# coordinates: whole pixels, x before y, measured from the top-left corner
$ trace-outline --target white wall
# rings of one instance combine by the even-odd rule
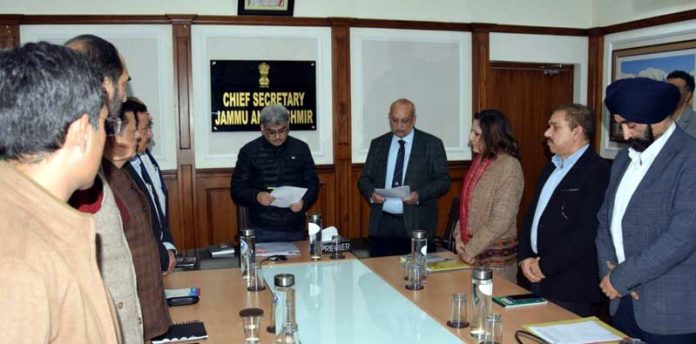
[[[123,56],[132,79],[128,84],[127,90],[129,95],[134,95],[140,98],[147,106],[150,113],[153,117],[153,138],[154,144],[151,148],[152,152],[162,169],[176,169],[177,105],[175,98],[175,89],[173,81],[174,70],[172,56],[172,32],[171,25],[148,25],[146,31],[141,25],[60,25],[58,30],[55,25],[22,25],[20,29],[20,38],[22,43],[44,40],[57,44],[62,44],[69,39],[83,33],[92,33],[111,41]]]
[[[522,25],[572,27],[586,28],[590,26],[592,3],[586,0],[497,0],[493,1],[475,0],[295,0],[294,15],[298,17],[347,17],[381,19],[457,22],[479,22]],[[233,0],[44,0],[0,0],[0,12],[16,14],[186,14],[213,15],[237,15],[237,1]]]
[[[678,12],[694,9],[696,9],[696,1],[692,0],[592,0],[593,7],[591,16],[592,20],[591,23],[593,27],[600,26],[606,26],[626,22]]]
[[[354,163],[363,163],[367,156],[371,140],[389,131],[388,115],[390,103],[399,98],[409,98],[416,106],[416,128],[437,136],[442,140],[449,160],[467,160],[471,158],[468,146],[468,134],[470,130],[472,102],[471,51],[471,34],[467,32],[351,28],[351,105],[352,158]]]
[[[491,1],[476,0],[295,0],[295,17],[348,17],[361,18],[453,22],[477,22],[520,25],[586,28],[604,26],[687,10],[696,9],[696,1],[692,0],[500,0]],[[237,14],[237,0],[69,0],[0,0],[0,13],[5,14],[179,14],[224,15],[232,16]]]

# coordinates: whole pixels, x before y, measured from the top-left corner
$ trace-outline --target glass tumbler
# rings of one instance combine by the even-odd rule
[[[451,315],[450,319],[447,323],[448,326],[454,328],[465,328],[469,326],[468,318],[467,314],[466,293],[454,293],[452,296],[451,311]]]

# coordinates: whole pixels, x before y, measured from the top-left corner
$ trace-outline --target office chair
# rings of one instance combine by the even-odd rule
[[[447,223],[442,241],[442,247],[446,249],[456,253],[455,245],[455,241],[452,234],[456,224],[459,219],[460,203],[460,197],[457,196],[452,199],[450,210]]]
[[[239,231],[242,229],[246,228],[249,224],[249,210],[247,207],[236,204],[237,220],[237,235],[234,236],[238,238]]]

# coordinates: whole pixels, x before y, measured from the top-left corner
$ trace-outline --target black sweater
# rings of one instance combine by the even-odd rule
[[[249,208],[250,220],[250,227],[281,231],[299,231],[304,229],[305,217],[305,211],[311,207],[318,197],[319,182],[314,162],[307,144],[300,140],[290,137],[279,147],[273,146],[262,136],[244,145],[239,153],[238,158],[231,181],[231,196],[235,203]],[[256,195],[262,191],[270,192],[270,187],[289,186],[303,187],[308,189],[303,198],[304,203],[302,211],[295,213],[288,208],[279,208],[272,206],[261,206],[256,199]]]

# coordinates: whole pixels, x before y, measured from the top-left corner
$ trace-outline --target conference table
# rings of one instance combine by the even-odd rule
[[[297,319],[300,338],[303,344],[329,343],[478,343],[469,334],[469,328],[460,329],[450,328],[445,324],[450,318],[452,293],[465,292],[470,300],[471,270],[461,270],[428,274],[424,289],[416,291],[406,289],[399,256],[358,259],[348,252],[343,260],[333,260],[326,254],[318,261],[310,261],[306,242],[297,242],[301,255],[288,257],[286,262],[267,262],[262,265],[262,274],[269,285],[265,290],[256,292],[247,291],[238,267],[208,270],[178,271],[164,278],[167,289],[197,287],[201,289],[200,303],[170,308],[174,322],[203,321],[209,336],[205,343],[244,343],[243,325],[239,313],[241,309],[252,308],[263,308],[261,343],[273,343],[274,335],[264,330],[270,323],[270,316],[273,287],[273,275],[281,273],[293,273],[295,277]],[[506,310],[494,303],[492,312],[503,314],[503,343],[515,343],[514,334],[522,325],[573,319],[577,316],[553,304]],[[528,291],[498,276],[494,276],[493,296],[528,293]],[[455,259],[451,252],[440,252],[436,254]]]

